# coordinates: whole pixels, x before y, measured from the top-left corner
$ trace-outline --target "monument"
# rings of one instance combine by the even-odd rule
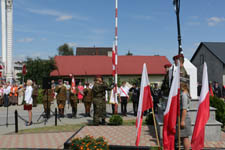
[[[2,75],[6,80],[11,82],[13,77],[13,73],[12,58],[13,39],[13,0],[1,0],[1,7],[2,25],[2,59],[3,71]]]
[[[189,113],[191,118],[192,130],[193,131],[194,126],[197,113],[199,100],[198,101],[197,90],[197,69],[189,60],[185,58],[184,61],[184,67],[186,70],[190,78],[190,88],[189,86],[190,92],[191,100]],[[205,130],[208,132],[205,132],[205,139],[208,141],[219,141],[221,137],[221,128],[222,124],[215,119],[216,117],[216,109],[212,107],[210,107],[210,117],[206,125]],[[163,97],[163,98],[158,105],[159,110],[157,116],[156,114],[157,126],[158,132],[161,139],[162,139],[163,125],[163,120],[164,114],[163,116],[166,107],[167,99],[169,97]],[[170,69],[170,74],[172,75],[173,74],[171,71],[176,71],[176,67],[174,65],[172,70],[172,66]]]

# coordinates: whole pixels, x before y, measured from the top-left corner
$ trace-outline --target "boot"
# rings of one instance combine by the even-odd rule
[[[62,108],[62,118],[64,118],[64,108]]]
[[[105,119],[102,119],[101,125],[106,125],[106,123]]]
[[[91,117],[90,112],[88,113],[88,117]]]

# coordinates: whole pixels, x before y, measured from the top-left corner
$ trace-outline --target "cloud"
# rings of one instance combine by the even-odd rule
[[[211,17],[207,19],[208,25],[208,26],[212,26],[210,27],[215,26],[220,23],[225,21],[225,18],[221,17]]]
[[[45,15],[52,16],[56,17],[56,21],[64,21],[73,19],[85,21],[89,19],[86,17],[81,16],[77,15],[67,14],[59,11],[47,9],[40,10],[38,9],[32,9],[28,8],[27,10],[32,13],[41,15]]]
[[[23,39],[18,39],[17,42],[24,43],[29,43],[33,41],[35,39],[31,38],[21,38]]]
[[[139,20],[143,20],[148,21],[152,19],[152,17],[151,16],[141,15],[136,15],[132,16],[133,18]]]
[[[68,42],[70,43],[66,43],[71,47],[73,47],[77,46],[77,43],[73,42]]]

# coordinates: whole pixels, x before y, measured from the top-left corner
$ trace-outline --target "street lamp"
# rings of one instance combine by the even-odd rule
[[[178,54],[183,54],[182,43],[181,42],[181,38],[180,23],[180,15],[179,17],[180,9],[180,0],[173,0],[173,3],[175,11],[177,18],[177,23],[178,37]]]

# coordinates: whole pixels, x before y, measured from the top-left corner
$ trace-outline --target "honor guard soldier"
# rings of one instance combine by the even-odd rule
[[[84,90],[84,96],[83,100],[85,108],[85,116],[91,117],[90,112],[90,110],[92,102],[92,90],[89,86],[89,82],[88,84],[87,82],[86,87]]]
[[[164,96],[168,96],[169,94],[170,87],[169,84],[169,70],[171,66],[171,64],[168,64],[164,65],[164,67],[166,72],[166,76],[165,74],[164,79],[161,87],[162,95]]]
[[[59,116],[62,117],[64,117],[64,110],[65,104],[67,97],[67,90],[65,86],[63,84],[62,80],[59,80],[59,84],[55,89],[55,90],[57,94],[56,99],[57,99],[57,103],[59,112]]]
[[[49,118],[50,116],[51,107],[51,103],[54,99],[54,87],[50,88],[52,89],[45,89],[43,95],[44,95],[43,98],[43,103],[45,115],[46,118]]]
[[[38,86],[34,80],[33,84],[32,88],[33,88],[32,96],[33,100],[33,107],[37,107],[37,103],[38,91]]]
[[[100,76],[96,76],[95,83],[92,89],[93,94],[93,98],[94,112],[93,121],[94,125],[99,125],[99,119],[101,116],[102,120],[101,124],[103,124],[103,126],[106,122],[105,121],[106,115],[106,111],[105,107],[106,109],[105,92],[106,90],[110,90],[110,89],[107,84],[108,83],[106,83],[102,81],[102,77]]]
[[[77,116],[77,110],[78,96],[79,90],[76,86],[74,90],[73,86],[70,91],[70,97],[69,95],[70,99],[70,103],[72,108],[72,117],[76,118]]]

